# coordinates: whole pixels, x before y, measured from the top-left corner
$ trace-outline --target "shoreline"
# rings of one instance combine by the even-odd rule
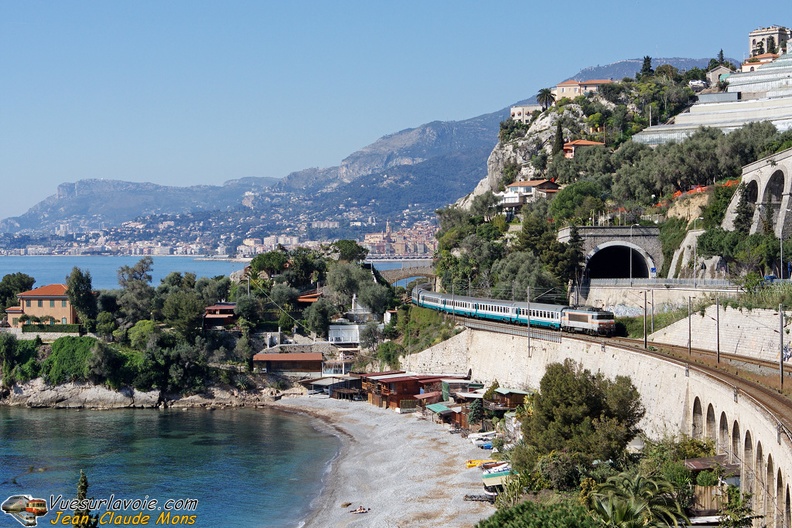
[[[340,445],[336,454],[327,464],[321,478],[321,491],[306,508],[308,512],[301,520],[300,527],[367,527],[375,525],[402,527],[429,525],[453,527],[471,527],[495,513],[495,508],[488,503],[463,501],[464,494],[482,494],[481,471],[476,468],[466,468],[465,463],[470,458],[489,458],[489,452],[480,450],[458,434],[449,434],[447,426],[435,423],[417,414],[400,414],[362,402],[331,399],[323,395],[267,394],[216,389],[210,394],[161,401],[152,393],[120,394],[108,399],[110,391],[85,384],[68,384],[55,388],[45,386],[40,378],[25,387],[25,396],[14,390],[0,401],[0,405],[35,408],[104,410],[138,408],[202,408],[209,411],[226,408],[259,408],[311,417],[318,429],[339,438]],[[370,509],[364,514],[354,514],[350,511],[360,506]]]
[[[300,526],[306,527],[365,527],[377,525],[403,527],[426,525],[457,527],[472,527],[495,512],[495,507],[487,503],[463,501],[464,494],[479,494],[483,491],[480,470],[466,468],[465,461],[471,458],[486,458],[487,454],[458,435],[449,434],[447,428],[413,414],[403,415],[365,403],[304,396],[280,399],[267,407],[312,416],[340,438],[341,446],[338,453],[328,464],[328,469],[322,480],[322,492],[310,505],[311,512]],[[350,512],[361,505],[368,513],[357,515]]]

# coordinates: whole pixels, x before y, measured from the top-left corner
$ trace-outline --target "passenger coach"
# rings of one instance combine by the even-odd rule
[[[578,307],[539,303],[529,303],[443,294],[429,290],[422,286],[414,287],[412,294],[412,301],[415,305],[455,315],[526,325],[535,327],[598,335],[613,336],[615,329],[615,320],[612,312],[586,306]]]

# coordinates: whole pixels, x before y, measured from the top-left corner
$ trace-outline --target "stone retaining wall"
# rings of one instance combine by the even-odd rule
[[[703,312],[693,312],[690,319],[691,347],[715,351],[717,347],[717,335],[720,334],[720,352],[739,354],[769,361],[779,361],[781,345],[779,330],[780,319],[778,311],[737,309],[721,306],[718,325],[718,317],[715,305],[709,307]],[[648,339],[653,342],[666,343],[687,347],[688,339],[688,319],[686,318],[650,335]],[[789,332],[792,327],[792,321],[788,319],[792,313],[785,312],[784,342],[787,346],[792,340]]]

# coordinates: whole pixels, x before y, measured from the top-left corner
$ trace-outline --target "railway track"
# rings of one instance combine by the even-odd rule
[[[600,344],[616,345],[637,353],[674,363],[716,380],[733,388],[736,397],[740,396],[749,398],[768,413],[777,423],[779,439],[782,434],[792,441],[792,400],[780,391],[779,364],[736,354],[720,353],[720,363],[714,363],[717,353],[712,351],[692,348],[689,353],[687,347],[654,343],[650,343],[648,348],[644,349],[642,340],[619,338],[592,337],[579,334],[569,334],[556,331],[530,328],[530,338],[553,342],[561,342],[562,337]],[[527,327],[460,317],[456,319],[469,328],[527,337],[529,329]],[[746,369],[745,364],[768,371],[766,372]],[[792,385],[792,377],[784,376]]]

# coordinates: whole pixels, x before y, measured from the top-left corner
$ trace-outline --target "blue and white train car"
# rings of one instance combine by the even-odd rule
[[[613,313],[591,307],[577,307],[540,303],[530,303],[452,295],[439,293],[418,286],[413,289],[412,300],[415,305],[457,315],[532,326],[542,328],[599,335],[612,336],[615,330],[615,321]]]

